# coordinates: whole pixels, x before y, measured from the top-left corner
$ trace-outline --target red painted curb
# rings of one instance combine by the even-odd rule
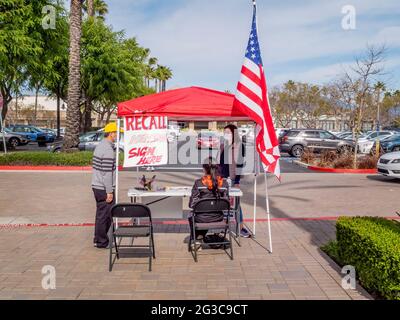
[[[92,171],[92,167],[90,166],[0,166],[0,171],[80,171],[87,172]],[[118,171],[122,171],[123,167],[119,165]]]
[[[344,173],[363,174],[373,174],[377,173],[377,169],[343,169],[327,168],[312,166],[308,166],[308,169],[315,171],[323,172],[336,173]]]
[[[297,164],[297,165],[305,167],[310,170],[314,171],[332,173],[343,173],[362,174],[375,174],[378,172],[377,169],[341,169],[329,168],[314,166],[301,162],[297,161],[293,162]]]
[[[71,223],[49,224],[43,223],[39,224],[30,223],[26,224],[0,224],[0,229],[4,229],[9,228],[9,229],[18,228],[27,228],[50,227],[93,227],[96,225],[93,223]],[[311,217],[289,218],[272,218],[271,220],[272,222],[287,221],[331,221],[337,220],[341,216],[327,216],[323,217]],[[153,224],[158,225],[187,225],[189,221],[185,220],[177,220],[175,221],[153,221]],[[393,217],[385,217],[383,218],[394,220],[400,220],[400,217],[397,216]],[[264,218],[262,219],[256,219],[256,222],[267,222],[269,219]],[[244,219],[244,222],[253,222],[253,219]],[[121,223],[121,225],[125,225],[128,223]]]

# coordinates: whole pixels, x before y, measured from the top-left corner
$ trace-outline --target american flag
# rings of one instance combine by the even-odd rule
[[[256,147],[261,159],[265,171],[273,173],[280,179],[280,171],[279,160],[280,156],[279,147],[279,143],[277,138],[271,114],[268,97],[268,93],[258,38],[257,25],[257,9],[254,2],[254,8],[252,26],[244,61],[241,71],[241,77],[237,86],[237,90],[234,101],[234,106],[239,108],[251,118],[257,124]]]

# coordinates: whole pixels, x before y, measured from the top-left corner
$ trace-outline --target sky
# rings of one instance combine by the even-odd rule
[[[284,0],[280,1],[266,0],[258,0],[258,32],[264,66],[269,87],[280,85],[289,80],[319,84],[329,83],[354,64],[355,58],[362,56],[368,45],[385,45],[387,49],[384,65],[385,75],[380,79],[386,82],[389,89],[400,89],[400,0]],[[107,22],[112,25],[115,31],[124,30],[129,37],[136,37],[141,45],[150,49],[152,56],[159,58],[159,63],[171,67],[174,77],[167,83],[168,89],[195,85],[221,90],[235,91],[249,36],[252,16],[252,5],[250,0],[106,0],[109,7]],[[346,4],[355,8],[355,29],[345,30],[341,24],[346,15],[341,11]]]

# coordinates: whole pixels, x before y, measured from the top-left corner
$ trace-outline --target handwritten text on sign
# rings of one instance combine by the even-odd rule
[[[133,117],[125,117],[124,122],[124,148],[125,152],[124,161],[124,167],[153,166],[168,164],[168,148],[167,133],[168,135],[167,117],[139,116],[135,116]]]

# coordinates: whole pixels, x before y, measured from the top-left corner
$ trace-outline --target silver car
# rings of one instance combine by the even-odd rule
[[[20,146],[27,145],[29,142],[29,140],[22,136],[14,133],[10,130],[6,128],[4,128],[5,135],[4,135],[6,142],[7,145],[13,148],[17,148],[15,147]],[[0,144],[3,144],[3,134],[4,133],[0,132]]]
[[[291,129],[284,135],[279,138],[280,148],[281,152],[286,152],[295,157],[301,157],[305,149],[307,148],[314,151],[335,150],[339,152],[352,151],[355,149],[355,143],[352,141],[341,139],[327,131],[315,129]]]

